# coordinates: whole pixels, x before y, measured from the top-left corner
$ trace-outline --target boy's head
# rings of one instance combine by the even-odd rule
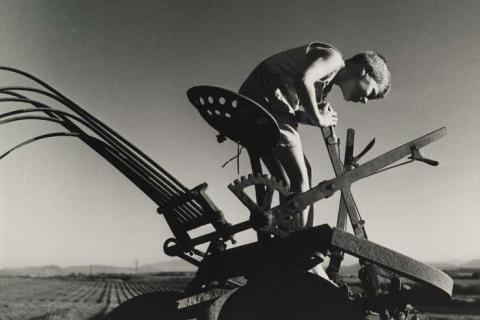
[[[389,91],[391,83],[391,75],[385,59],[382,55],[372,51],[365,51],[367,52],[357,54],[351,58],[345,61],[346,67],[346,73],[343,79],[340,83],[340,86],[345,99],[348,101],[360,102],[365,103],[369,100],[383,98]]]

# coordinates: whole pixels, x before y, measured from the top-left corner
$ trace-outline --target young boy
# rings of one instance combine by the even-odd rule
[[[369,51],[358,54],[344,61],[340,52],[335,48],[327,44],[314,42],[307,45],[285,51],[266,59],[258,65],[242,85],[239,92],[257,102],[273,115],[278,123],[281,135],[280,141],[262,156],[263,161],[272,175],[287,183],[292,191],[299,193],[309,190],[311,181],[310,167],[304,155],[299,134],[297,130],[299,123],[316,125],[321,127],[328,126],[335,126],[338,121],[337,114],[325,99],[334,84],[339,86],[345,99],[349,101],[365,103],[369,100],[383,98],[390,89],[390,72],[383,57],[377,53]],[[313,211],[309,214],[309,209],[305,209],[297,222],[299,228],[313,225]]]

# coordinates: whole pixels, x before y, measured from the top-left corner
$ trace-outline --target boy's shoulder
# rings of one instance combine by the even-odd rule
[[[334,58],[339,58],[343,60],[342,53],[335,47],[329,44],[315,41],[310,43],[306,46],[305,53],[308,55],[314,56],[321,55],[326,55],[330,56]]]
[[[305,71],[305,67],[311,64],[312,61],[321,58],[326,63],[331,66],[331,70],[335,70],[343,65],[343,59],[339,50],[331,45],[321,42],[310,42],[310,43],[278,53],[268,58],[260,63],[259,69],[272,74],[277,74],[295,76],[300,76]]]

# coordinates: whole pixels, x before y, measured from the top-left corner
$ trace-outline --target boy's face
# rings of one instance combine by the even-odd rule
[[[379,88],[378,83],[365,72],[365,70],[363,70],[359,73],[351,75],[340,87],[345,100],[355,102],[367,103],[369,99],[370,100],[377,98],[379,92]]]

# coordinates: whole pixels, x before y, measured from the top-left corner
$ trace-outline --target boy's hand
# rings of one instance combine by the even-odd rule
[[[315,124],[321,127],[336,126],[338,122],[338,117],[337,113],[328,102],[322,102],[318,104],[319,115],[318,119],[311,119]]]

